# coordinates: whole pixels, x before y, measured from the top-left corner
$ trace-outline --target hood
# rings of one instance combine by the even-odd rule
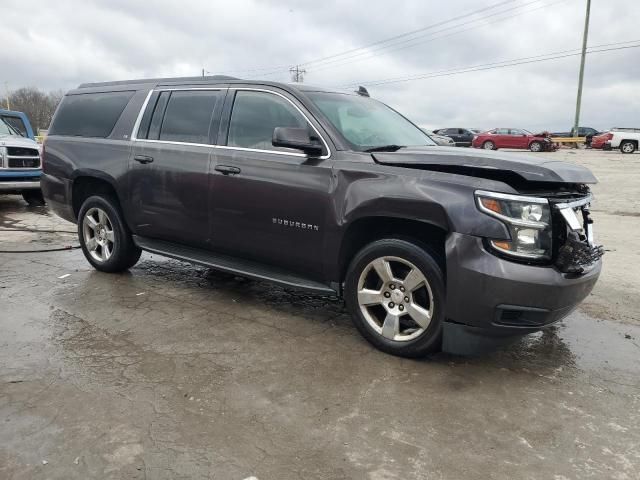
[[[445,171],[466,175],[481,176],[484,170],[488,176],[494,177],[500,172],[518,176],[527,181],[540,182],[593,184],[598,181],[588,168],[570,163],[543,158],[537,156],[515,153],[501,153],[476,149],[455,149],[433,146],[434,147],[412,148],[402,149],[395,152],[376,152],[371,154],[378,164],[401,166],[426,170]]]
[[[39,149],[39,144],[35,141],[29,138],[21,137],[14,135],[4,135],[0,134],[0,147],[4,147],[8,146],[13,147],[19,147]]]

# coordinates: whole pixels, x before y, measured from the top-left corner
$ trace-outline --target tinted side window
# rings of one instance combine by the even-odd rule
[[[495,133],[501,135],[508,135],[509,133],[509,129],[501,128],[495,130]]]
[[[58,110],[50,132],[51,135],[61,135],[87,137],[98,137],[103,138],[109,136],[122,112],[134,93],[133,91],[122,91],[120,92],[94,93],[71,95],[65,96]]]
[[[215,104],[219,96],[219,91],[173,91],[170,96],[160,131],[159,140],[209,144],[209,130]]]
[[[267,150],[288,150],[272,146],[273,131],[277,127],[293,127],[304,128],[309,126],[306,120],[291,103],[277,95],[263,92],[243,91],[238,91],[235,98],[229,128],[227,145],[231,146]]]

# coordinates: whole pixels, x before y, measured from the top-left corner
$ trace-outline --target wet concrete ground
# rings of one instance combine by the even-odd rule
[[[634,303],[640,282],[633,273],[605,269],[601,281],[583,307],[555,327],[504,349],[481,357],[463,358],[441,354],[421,361],[398,359],[373,350],[356,332],[338,299],[306,295],[146,254],[128,274],[108,275],[91,270],[80,250],[33,253],[0,253],[0,479],[248,479],[490,479],[640,479],[640,326]],[[76,245],[74,227],[41,209],[29,209],[19,197],[0,197],[0,250],[36,250]],[[633,265],[640,224],[599,203],[595,210],[601,238],[615,241],[605,260],[614,265]],[[589,163],[603,183],[596,190],[600,202],[630,197],[617,211],[630,213],[636,194],[603,174],[615,161],[629,169],[625,183],[635,181],[640,170],[630,159],[581,152],[575,161]],[[626,243],[618,238],[623,228],[626,235],[637,238]]]

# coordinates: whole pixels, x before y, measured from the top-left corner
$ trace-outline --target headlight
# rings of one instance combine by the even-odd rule
[[[495,217],[504,222],[510,233],[510,240],[499,240],[489,239],[490,245],[499,252],[526,259],[537,259],[542,260],[551,258],[551,221],[549,204],[547,199],[543,198],[513,195],[483,191],[476,191],[475,194],[478,207],[482,212]]]

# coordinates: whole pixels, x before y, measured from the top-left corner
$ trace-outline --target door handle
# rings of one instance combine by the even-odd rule
[[[135,155],[134,158],[134,160],[142,164],[147,164],[153,162],[154,158],[150,156],[144,155]]]
[[[220,172],[225,175],[235,175],[240,173],[241,169],[237,167],[224,165],[217,165],[215,168],[216,171]]]

